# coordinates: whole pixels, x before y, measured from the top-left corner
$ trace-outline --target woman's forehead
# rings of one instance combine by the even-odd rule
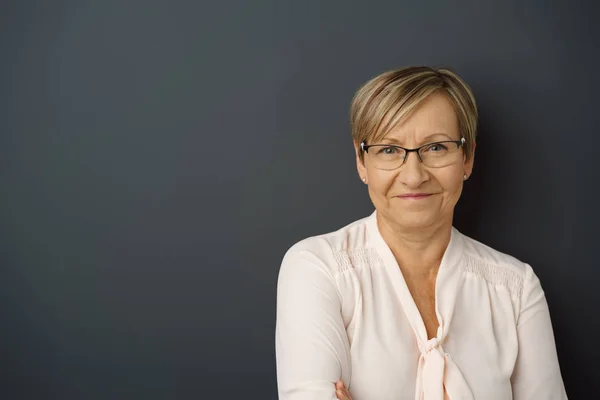
[[[389,134],[383,137],[380,141],[398,144],[404,143],[408,141],[429,142],[447,140],[457,140],[460,138],[454,138],[451,134],[444,132],[436,132],[427,134],[428,133],[419,134],[417,133],[412,135],[408,134]]]
[[[434,142],[452,140],[450,141],[460,140],[461,136],[457,127],[454,129],[445,129],[441,128],[433,129],[426,127],[408,130],[397,127],[384,134],[373,138],[369,143],[384,143],[395,144],[400,146],[409,147]]]

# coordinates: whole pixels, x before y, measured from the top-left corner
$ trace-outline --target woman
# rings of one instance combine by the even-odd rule
[[[359,89],[351,105],[351,124],[358,174],[367,187],[375,212],[334,232],[305,239],[288,249],[279,272],[277,300],[276,347],[279,398],[285,400],[320,400],[341,399],[368,400],[419,399],[429,400],[484,399],[546,400],[566,398],[558,362],[548,307],[539,280],[529,265],[471,239],[453,228],[453,213],[465,182],[472,173],[478,112],[471,89],[451,70],[425,67],[409,67],[376,76]]]

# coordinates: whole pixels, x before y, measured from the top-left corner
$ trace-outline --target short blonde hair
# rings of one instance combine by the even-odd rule
[[[414,109],[429,96],[435,92],[444,92],[453,104],[457,116],[460,134],[465,138],[464,151],[468,161],[472,157],[477,130],[478,112],[474,96],[469,86],[452,70],[445,68],[438,69],[425,66],[412,66],[386,72],[375,77],[364,84],[356,93],[351,103],[350,118],[352,137],[357,145],[364,141],[368,143],[373,143],[381,140],[393,128],[407,118]],[[361,151],[360,158],[364,157]]]

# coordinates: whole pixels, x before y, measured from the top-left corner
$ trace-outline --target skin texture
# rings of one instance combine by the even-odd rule
[[[415,153],[411,153],[401,167],[392,171],[377,170],[369,165],[369,154],[365,154],[365,164],[359,158],[359,144],[355,144],[358,172],[361,178],[365,178],[368,185],[369,195],[381,218],[380,222],[405,236],[410,235],[416,238],[423,236],[423,230],[429,233],[443,226],[447,227],[451,225],[454,208],[461,194],[463,185],[463,175],[470,176],[474,159],[467,161],[458,157],[456,162],[443,168],[428,168],[421,163]],[[380,143],[397,144],[404,147],[413,148],[431,142],[445,140],[460,140],[457,118],[450,100],[443,93],[435,93],[426,99],[406,121],[392,129]],[[404,201],[394,196],[416,192],[433,194],[430,198],[423,201]]]
[[[377,223],[382,236],[394,254],[409,289],[422,318],[430,338],[436,336],[438,323],[435,311],[435,282],[440,262],[450,240],[454,209],[461,195],[465,176],[469,177],[472,173],[474,154],[468,161],[462,149],[456,155],[456,160],[450,165],[440,168],[430,168],[421,163],[416,153],[410,153],[402,167],[391,171],[375,169],[369,161],[369,154],[364,154],[364,163],[360,158],[360,143],[354,143],[358,175],[368,187],[369,195],[377,211]],[[407,148],[415,148],[431,142],[461,139],[455,109],[446,94],[437,92],[431,95],[421,103],[407,119],[392,129],[379,144],[395,144]],[[341,400],[352,400],[342,381],[337,381],[336,386],[336,397]],[[398,196],[417,193],[429,194],[424,198],[403,198]]]

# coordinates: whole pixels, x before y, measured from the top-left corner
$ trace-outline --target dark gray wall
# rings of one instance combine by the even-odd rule
[[[276,398],[274,358],[275,289],[279,263],[288,246],[307,236],[331,231],[372,212],[369,198],[355,171],[347,118],[350,99],[361,82],[388,69],[416,63],[453,67],[473,86],[482,114],[475,171],[457,211],[456,226],[470,236],[532,264],[542,281],[550,304],[567,392],[575,400],[600,391],[598,291],[599,154],[597,15],[592,2],[425,2],[272,1],[63,1],[3,1],[0,6],[0,264],[0,397],[8,399],[75,399]]]

